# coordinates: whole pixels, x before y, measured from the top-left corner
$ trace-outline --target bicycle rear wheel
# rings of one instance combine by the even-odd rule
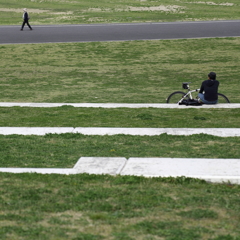
[[[184,96],[187,94],[181,91],[176,91],[169,95],[166,102],[169,103],[178,103],[183,97]],[[187,100],[189,99],[189,98],[188,96],[183,99]]]
[[[224,103],[230,103],[229,99],[224,95],[224,94],[218,93],[218,103],[221,103],[219,104]]]

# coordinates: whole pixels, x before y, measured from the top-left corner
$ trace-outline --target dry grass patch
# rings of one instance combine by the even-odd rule
[[[182,6],[174,5],[162,5],[158,6],[142,7],[131,6],[127,6],[124,8],[112,8],[114,9],[106,8],[90,8],[87,10],[83,10],[83,12],[108,12],[115,11],[119,12],[128,11],[136,12],[151,11],[157,11],[168,12],[172,12],[172,13],[181,11],[183,8]]]
[[[197,4],[204,4],[208,5],[223,6],[234,6],[234,3],[230,3],[226,2],[227,3],[222,3],[208,2],[204,2],[200,1],[198,2],[190,2],[188,3]]]
[[[9,8],[0,8],[0,12],[9,12],[22,13],[23,11],[23,9],[19,8],[21,9]],[[37,14],[50,12],[49,10],[35,9],[28,9],[28,12],[31,13],[37,13]]]
[[[155,11],[172,12],[178,12],[182,10],[183,8],[183,7],[175,5],[170,5],[166,6],[164,5],[160,5],[160,6],[144,7],[136,7],[130,6],[126,8],[130,10],[131,11]]]

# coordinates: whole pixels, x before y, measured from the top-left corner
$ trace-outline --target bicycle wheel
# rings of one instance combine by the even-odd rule
[[[229,99],[224,95],[224,94],[218,93],[218,103],[221,103],[219,104],[224,103],[230,103]]]
[[[175,91],[177,92],[173,92],[172,95],[171,93],[167,99],[167,103],[177,103],[181,100],[184,95],[186,95],[186,93],[179,91]],[[183,99],[187,100],[189,99],[189,98],[188,96]]]

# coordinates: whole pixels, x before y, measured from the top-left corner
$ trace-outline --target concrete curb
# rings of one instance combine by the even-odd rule
[[[74,128],[70,127],[0,127],[0,134],[3,135],[14,135],[12,134],[21,135],[40,135],[53,134],[72,133],[74,132]]]
[[[0,172],[17,173],[31,173],[48,174],[61,174],[66,175],[75,174],[79,173],[74,169],[70,169],[54,168],[0,168]]]
[[[122,175],[152,177],[182,177],[182,176],[201,179],[214,183],[221,183],[225,182],[233,184],[240,184],[240,159],[211,159],[189,158],[190,159],[182,158],[130,158],[127,160],[126,158],[90,157],[81,157],[72,169],[31,168],[0,168],[0,172],[17,173],[28,173],[51,174],[82,174],[80,173],[97,174]]]
[[[73,128],[69,127],[69,128],[65,127],[61,128],[61,127],[19,127],[0,127],[0,135],[11,135],[15,134],[20,135],[40,135],[51,134],[74,133],[79,133],[85,135],[115,135],[122,134],[126,135],[149,136],[153,136],[160,135],[165,133],[171,135],[184,135],[186,136],[196,134],[205,134],[222,137],[240,137],[240,128],[105,128],[83,127]]]
[[[240,136],[240,128],[75,128],[73,133],[80,133],[86,135],[112,135],[123,134],[128,135],[149,136],[155,136],[160,135],[165,133],[171,135],[185,135],[202,134],[200,133],[211,135],[223,137],[231,137]]]
[[[148,103],[150,104],[144,103],[93,103],[24,103],[4,102],[0,102],[0,107],[16,107],[14,106],[23,107],[40,107],[49,108],[54,107],[71,106],[81,108],[175,108],[179,109],[198,108],[240,108],[240,104],[238,103],[222,104],[211,105],[193,106],[189,106],[173,104],[168,104]]]

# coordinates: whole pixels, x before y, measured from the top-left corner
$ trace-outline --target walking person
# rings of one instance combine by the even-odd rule
[[[220,81],[216,80],[216,73],[214,72],[210,72],[208,75],[208,80],[203,81],[198,95],[200,102],[206,104],[216,104],[218,101],[218,90],[219,82]]]
[[[32,28],[29,23],[29,16],[26,8],[24,8],[23,11],[24,12],[23,15],[23,21],[22,26],[20,30],[22,31],[25,25],[26,23],[30,29],[31,31],[32,29]]]

